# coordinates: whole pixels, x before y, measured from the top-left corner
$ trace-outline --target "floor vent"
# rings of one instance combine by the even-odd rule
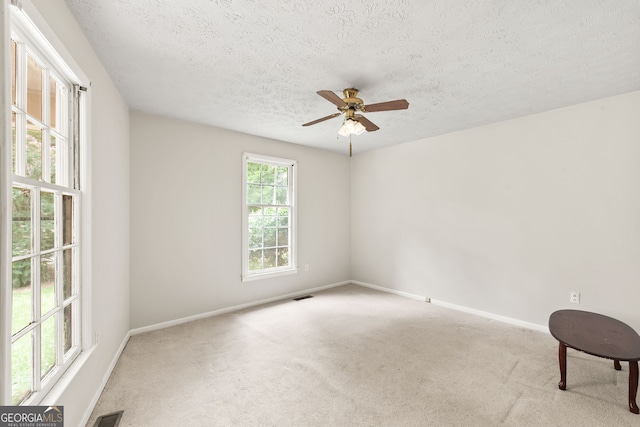
[[[119,425],[120,421],[123,411],[120,411],[109,414],[100,416],[95,422],[94,427],[116,427]]]
[[[299,296],[301,297],[294,298],[294,301],[300,301],[306,299],[313,298],[313,296],[311,295],[307,295],[303,296]]]

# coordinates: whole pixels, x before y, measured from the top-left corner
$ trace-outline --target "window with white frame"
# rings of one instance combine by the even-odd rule
[[[243,214],[242,277],[244,281],[297,272],[296,255],[296,184],[297,162],[293,160],[247,153],[243,153]]]
[[[11,254],[5,255],[11,257],[11,300],[2,305],[10,314],[9,334],[11,338],[9,354],[2,354],[3,370],[10,373],[10,386],[2,384],[11,396],[4,402],[13,405],[38,403],[81,352],[81,233],[80,224],[81,202],[79,151],[82,142],[80,136],[83,89],[60,57],[24,13],[12,7],[10,40],[11,88],[10,94],[12,135],[11,170],[8,193],[11,198]]]

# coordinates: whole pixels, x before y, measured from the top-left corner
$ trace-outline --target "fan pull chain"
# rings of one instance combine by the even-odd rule
[[[351,138],[351,134],[349,135],[350,141],[350,157],[352,157],[352,147]]]

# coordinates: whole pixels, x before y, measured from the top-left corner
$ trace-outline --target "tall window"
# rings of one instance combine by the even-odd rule
[[[11,60],[11,94],[12,151],[11,186],[12,207],[11,302],[2,306],[11,312],[11,355],[2,355],[3,363],[10,363],[11,381],[11,404],[36,404],[80,353],[80,199],[77,133],[79,129],[80,91],[75,81],[59,67],[61,60],[23,13],[12,9],[10,50]]]
[[[243,281],[283,274],[295,273],[297,269],[296,258],[296,221],[295,188],[297,168],[297,161],[245,153],[243,159],[243,234],[242,277]]]

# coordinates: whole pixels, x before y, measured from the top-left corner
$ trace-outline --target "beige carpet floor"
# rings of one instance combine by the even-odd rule
[[[557,342],[550,335],[354,285],[349,285],[313,294],[314,298],[297,301],[289,300],[222,315],[131,337],[87,425],[92,427],[97,416],[124,409],[120,426],[498,426],[640,426],[640,417],[628,411],[628,365],[624,362],[622,372],[614,371],[612,362],[568,349],[568,390],[558,390]]]

